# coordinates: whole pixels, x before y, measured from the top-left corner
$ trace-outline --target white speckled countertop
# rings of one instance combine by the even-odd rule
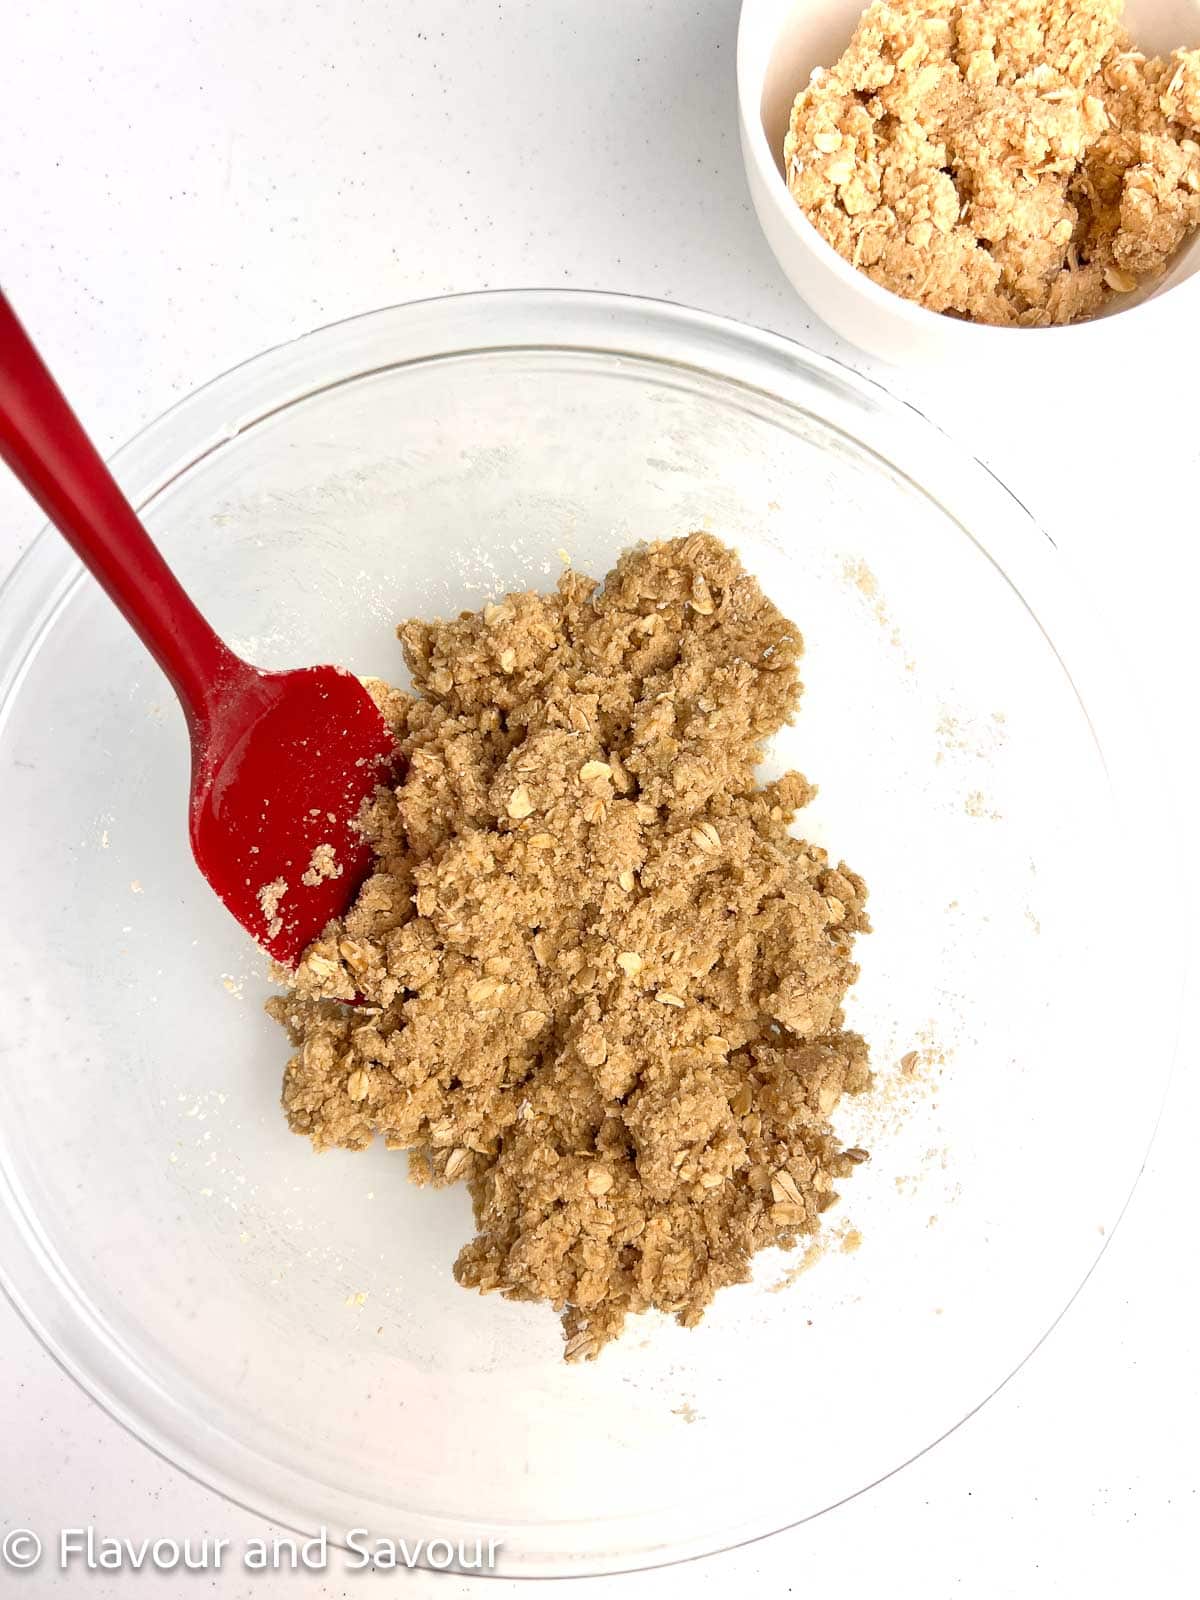
[[[86,6],[75,0],[18,0],[6,26],[7,85],[0,134],[0,277],[102,447],[113,447],[199,383],[252,354],[322,323],[389,302],[487,286],[568,284],[667,297],[762,324],[871,371],[804,311],[776,268],[749,210],[736,138],[733,74],[737,0],[309,0]],[[1194,1443],[1200,1405],[1191,1131],[1200,1119],[1194,1052],[1186,1046],[1150,1166],[1096,1271],[1058,1329],[1003,1392],[950,1438],[879,1488],[795,1532],[687,1569],[592,1583],[587,1593],[629,1597],[732,1591],[986,1597],[1190,1592],[1200,1473]],[[1197,787],[1194,598],[1200,569],[1195,526],[1200,460],[1188,325],[1175,349],[1145,350],[1138,370],[1005,388],[993,374],[875,375],[969,444],[1034,509],[1107,615],[1172,759],[1181,796]],[[219,1534],[239,1543],[262,1526],[157,1460],[87,1400],[0,1301],[0,1529],[88,1523],[120,1536]],[[343,1576],[335,1562],[324,1575],[224,1574],[191,1580],[217,1594],[355,1595],[388,1580]],[[56,1574],[48,1563],[11,1583],[12,1592],[169,1592],[170,1576]],[[1146,861],[1155,841],[1131,842],[1129,871],[1145,875],[1149,938],[1155,893],[1197,894],[1196,862]],[[0,575],[33,538],[40,520],[12,483],[0,480]],[[480,1583],[403,1575],[406,1593],[480,1594]],[[482,1593],[515,1593],[501,1580]]]

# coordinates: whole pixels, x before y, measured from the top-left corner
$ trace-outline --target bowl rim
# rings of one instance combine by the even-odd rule
[[[480,292],[426,299],[358,314],[252,356],[175,404],[116,453],[113,468],[139,508],[241,431],[318,392],[381,370],[469,353],[565,349],[704,373],[803,411],[815,388],[826,423],[852,422],[871,450],[882,428],[888,442],[882,459],[946,510],[1024,598],[1030,587],[1038,602],[1027,606],[1056,651],[1070,641],[1063,666],[1099,741],[1095,710],[1120,757],[1114,766],[1153,810],[1167,804],[1155,751],[1108,633],[1092,625],[1051,538],[989,468],[880,383],[783,336],[669,301],[555,288]],[[229,1438],[182,1408],[110,1341],[95,1311],[76,1297],[35,1220],[26,1218],[6,1168],[0,1163],[0,1289],[51,1357],[111,1417],[172,1467],[241,1508],[300,1534],[316,1525],[290,1478],[253,1446]],[[84,571],[72,551],[46,526],[0,586],[0,622],[13,618],[12,646],[0,655],[0,725],[38,639]],[[775,1526],[695,1535],[684,1545],[584,1554],[564,1550],[491,1575],[501,1577],[583,1577],[675,1565],[757,1542],[834,1509],[833,1504]],[[1057,1325],[1108,1247],[1144,1166],[1144,1151],[1128,1194],[1078,1284],[1063,1286],[1064,1303],[1044,1331],[962,1418],[836,1505],[865,1493],[932,1449],[1003,1388]],[[322,359],[333,354],[367,363],[334,380],[313,384]],[[389,341],[410,347],[408,359],[383,359]],[[203,1448],[210,1434],[227,1448],[221,1462]],[[274,400],[246,410],[264,381]],[[1160,836],[1177,832],[1170,812],[1157,818]],[[181,422],[193,441],[187,452],[173,438]],[[1077,663],[1085,665],[1090,698],[1079,688]],[[1179,997],[1180,981],[1164,980],[1164,993]],[[506,326],[519,332],[507,339],[496,335]],[[491,1532],[481,1517],[471,1531]],[[788,393],[790,381],[810,392]]]
[[[737,100],[745,164],[752,165],[771,208],[801,246],[817,257],[823,267],[853,293],[860,294],[882,314],[904,322],[939,339],[984,339],[1010,356],[1031,335],[1054,336],[1060,341],[1072,340],[1077,348],[1113,334],[1150,334],[1152,318],[1161,320],[1164,304],[1186,290],[1200,290],[1200,271],[1172,284],[1160,283],[1133,303],[1076,323],[1040,328],[1001,327],[936,312],[885,287],[844,259],[816,228],[790,194],[770,146],[762,120],[762,97],[767,56],[780,36],[783,22],[792,0],[741,0],[736,47]],[[1135,330],[1125,326],[1136,315],[1139,319]],[[864,10],[870,0],[860,0]]]

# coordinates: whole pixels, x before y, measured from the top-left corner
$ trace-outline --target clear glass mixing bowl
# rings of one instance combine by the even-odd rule
[[[831,1248],[802,1276],[778,1253],[760,1259],[754,1283],[722,1294],[697,1331],[646,1318],[595,1364],[565,1367],[552,1313],[464,1293],[449,1270],[470,1223],[466,1192],[412,1190],[398,1155],[311,1154],[277,1108],[286,1041],[262,1013],[266,967],[193,869],[186,842],[187,745],[169,688],[55,535],[43,535],[0,595],[2,969],[6,976],[0,1092],[0,1261],[7,1290],[50,1350],[109,1411],[170,1460],[235,1499],[295,1527],[503,1541],[501,1571],[538,1576],[622,1569],[706,1552],[798,1522],[867,1487],[951,1430],[1004,1381],[1052,1326],[1090,1269],[1138,1174],[1161,1099],[1174,1035],[1173,938],[1159,893],[1149,927],[1137,841],[1165,837],[1158,789],[1106,637],[1091,633],[1049,542],[991,475],[879,389],[777,338],[676,307],[587,294],[524,293],[450,299],[370,314],[257,358],[179,405],[119,455],[118,473],[180,574],[219,629],[265,666],[328,660],[398,679],[397,618],[475,607],[507,587],[551,584],[563,557],[599,576],[627,542],[707,526],[730,539],[807,638],[805,707],[773,754],[822,786],[804,827],[869,880],[874,921],[850,1018],[873,1042],[880,1091],[839,1122],[873,1151],[830,1216]]]

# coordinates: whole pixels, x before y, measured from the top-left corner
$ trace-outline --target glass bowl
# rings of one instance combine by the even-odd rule
[[[711,1552],[809,1518],[889,1474],[966,1418],[1036,1348],[1094,1263],[1142,1165],[1165,1084],[1176,1024],[1175,931],[1157,893],[1151,922],[1138,843],[1166,837],[1160,790],[1108,636],[1090,627],[1052,545],[990,474],[878,388],[776,337],[673,306],[594,295],[534,292],[461,297],[377,312],[263,355],[188,398],[119,454],[117,472],[168,556],[219,630],[264,666],[329,660],[403,682],[394,623],[411,614],[453,613],[514,586],[550,586],[566,559],[599,576],[628,542],[706,526],[728,538],[807,638],[802,715],[771,752],[821,785],[803,828],[867,877],[876,932],[864,940],[849,1020],[872,1041],[879,1088],[837,1122],[873,1153],[830,1214],[824,1251],[760,1257],[753,1283],[722,1293],[698,1330],[644,1317],[594,1364],[565,1366],[552,1312],[464,1293],[450,1267],[470,1227],[467,1193],[415,1191],[397,1154],[315,1154],[286,1128],[277,1100],[287,1041],[264,1016],[266,965],[198,877],[186,844],[187,742],[171,693],[118,616],[52,533],[39,540],[0,594],[2,964],[7,977],[0,1101],[0,1262],[7,1291],[48,1348],[104,1407],[169,1460],[235,1500],[297,1529],[501,1542],[500,1571],[537,1576],[625,1569]]]

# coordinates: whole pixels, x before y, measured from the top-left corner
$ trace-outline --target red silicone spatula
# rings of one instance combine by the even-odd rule
[[[345,910],[370,865],[370,849],[353,825],[361,803],[379,783],[396,778],[394,740],[373,702],[356,677],[336,666],[320,666],[285,672],[264,672],[240,659],[219,639],[181,587],[94,449],[7,302],[0,292],[0,453],[130,622],[171,682],[181,702],[191,737],[190,837],[199,869],[236,918],[273,957],[290,965],[330,919]],[[331,865],[338,875],[322,874],[321,862]]]

